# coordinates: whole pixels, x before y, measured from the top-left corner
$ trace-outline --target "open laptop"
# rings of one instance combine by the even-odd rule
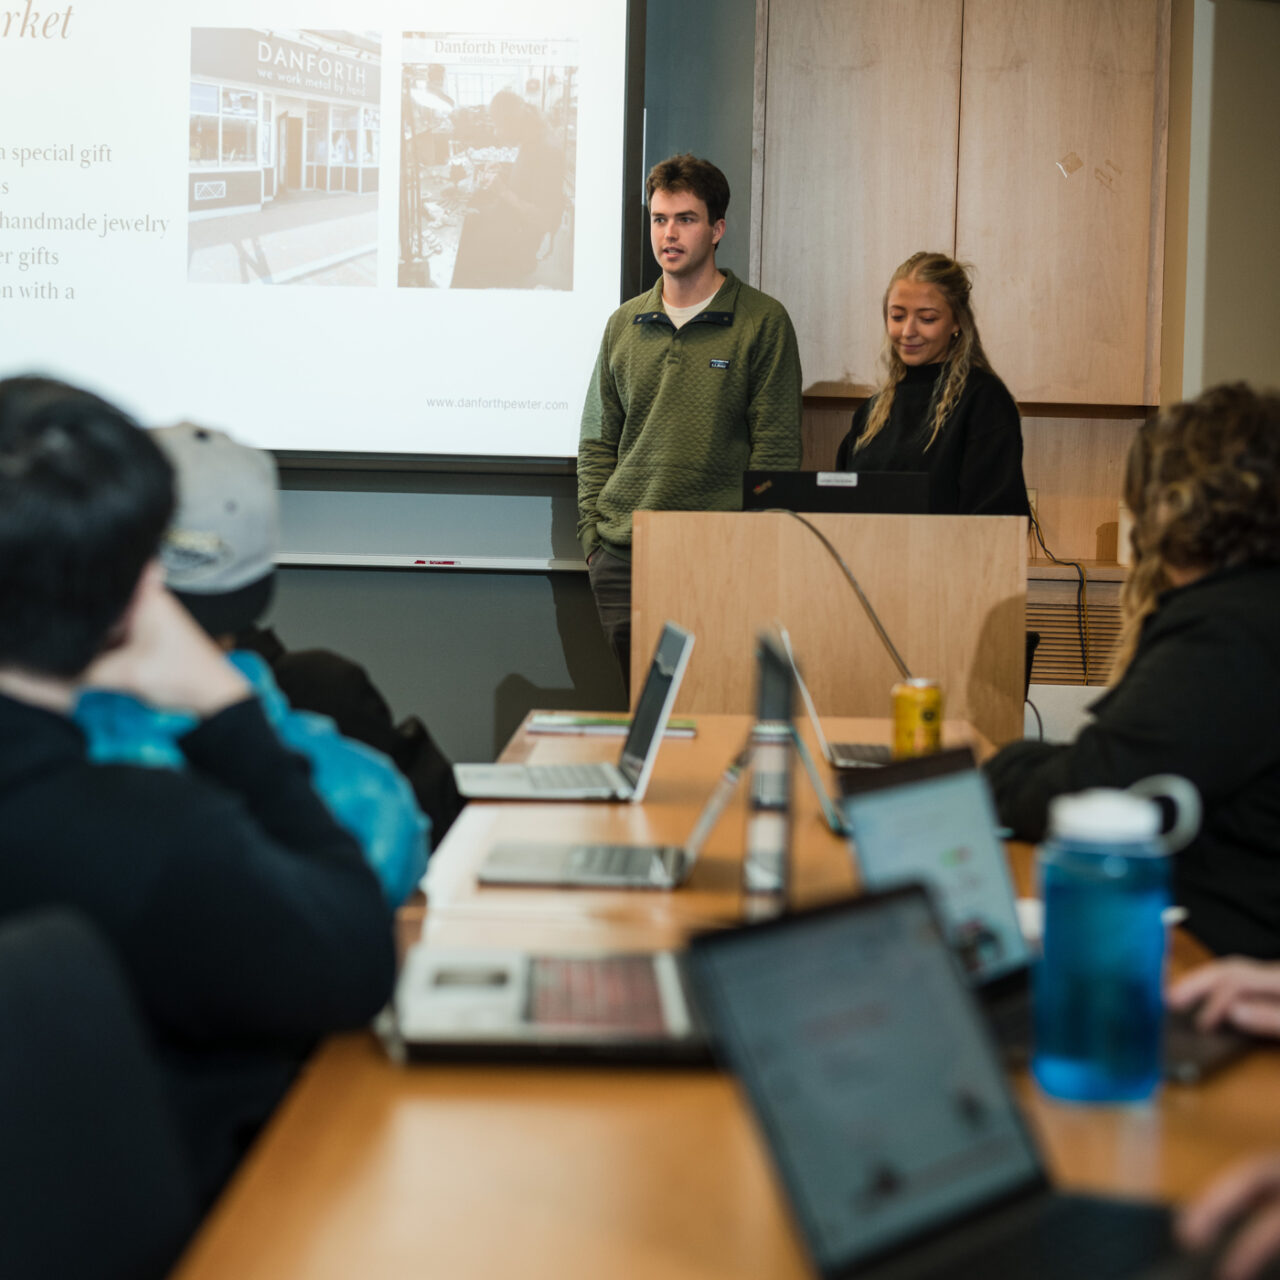
[[[948,1280],[973,1277],[1026,1280],[1164,1276],[1179,1260],[1165,1206],[1057,1194],[1018,1110],[997,1054],[924,890],[914,886],[842,902],[693,940],[689,972],[718,1051],[744,1087],[817,1274],[827,1280],[853,1275],[866,1280]]]
[[[791,643],[789,633],[785,627],[778,626],[777,631],[814,730],[820,748],[825,758],[833,768],[844,770],[882,765],[890,761],[892,757],[890,746],[884,744],[856,743],[829,743],[825,735],[812,696],[800,672]]]
[[[1025,1062],[1032,1043],[1031,970],[1035,957],[1020,928],[1015,894],[989,788],[967,746],[928,756],[895,762],[881,769],[841,775],[842,805],[865,887],[875,890],[909,882],[922,882],[934,892],[947,931],[1003,1051],[1012,1062]],[[1165,1075],[1184,1084],[1195,1082],[1239,1056],[1252,1044],[1249,1038],[1229,1028],[1205,1032],[1195,1027],[1194,1016],[1169,1012],[1166,1017],[1164,1052]]]
[[[686,985],[684,955],[666,951],[646,953],[534,953],[516,950],[445,948],[422,942],[410,949],[397,984],[394,1005],[398,1033],[410,1058],[426,1060],[600,1062],[658,1065],[711,1065],[713,1061],[704,1024]]]
[[[709,795],[683,846],[631,845],[604,843],[505,843],[494,846],[476,876],[480,884],[652,889],[674,889],[689,878],[704,846],[737,785],[751,755],[750,742],[732,760]]]
[[[743,478],[743,510],[782,509],[800,513],[928,514],[928,473],[888,472],[794,471],[746,471]]]
[[[638,803],[645,794],[663,739],[663,735],[694,645],[694,636],[671,621],[666,623],[660,636],[616,765],[604,762],[539,765],[507,764],[455,764],[454,775],[460,794],[471,799],[568,800],[624,800]]]

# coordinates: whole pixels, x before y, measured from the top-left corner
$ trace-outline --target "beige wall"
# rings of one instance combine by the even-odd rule
[[[1193,92],[1205,95],[1191,109],[1206,134],[1203,156],[1198,164],[1193,132],[1190,201],[1192,213],[1187,250],[1188,282],[1184,393],[1190,394],[1224,380],[1243,378],[1259,385],[1280,386],[1280,310],[1275,301],[1280,285],[1280,6],[1268,0],[1197,0],[1195,34],[1202,58]],[[1202,263],[1201,306],[1198,313],[1192,280],[1198,261]],[[1194,213],[1199,200],[1200,221]]]

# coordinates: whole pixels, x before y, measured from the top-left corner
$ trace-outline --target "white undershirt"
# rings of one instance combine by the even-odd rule
[[[716,290],[710,295],[701,301],[686,307],[676,307],[663,300],[663,309],[677,330],[708,307],[719,287],[718,285]]]

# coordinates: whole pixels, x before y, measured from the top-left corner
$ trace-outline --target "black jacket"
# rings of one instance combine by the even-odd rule
[[[81,731],[66,717],[0,696],[0,918],[45,905],[69,904],[82,910],[115,946],[149,1021],[204,1195],[216,1191],[317,1036],[365,1024],[387,1000],[395,973],[389,909],[354,840],[335,823],[310,787],[307,764],[280,745],[253,699],[237,703],[204,722],[182,740],[191,772],[88,763]]]
[[[865,427],[873,400],[862,404],[854,414],[850,431],[838,448],[837,469],[851,471],[927,472],[929,476],[929,511],[934,514],[1029,515],[1022,465],[1023,447],[1020,418],[1015,403],[999,377],[982,369],[971,370],[958,400],[934,443],[926,450],[932,427],[932,404],[937,381],[945,365],[908,366],[904,379],[896,388],[888,422],[868,445],[855,451],[854,444]]]
[[[451,764],[417,715],[394,724],[389,706],[362,666],[323,648],[289,652],[272,629],[253,626],[237,634],[236,647],[258,652],[269,664],[279,686],[293,708],[330,716],[343,736],[360,741],[389,756],[412,786],[420,807],[431,820],[432,847],[437,848],[466,803],[457,790]]]
[[[1188,928],[1215,952],[1280,958],[1280,565],[1226,570],[1165,594],[1145,625],[1133,660],[1120,682],[1092,705],[1094,719],[1069,746],[1020,741],[1003,748],[986,766],[1001,818],[1021,838],[1037,840],[1044,834],[1050,798],[1092,786],[1125,786],[1148,775],[1169,772],[1188,778],[1200,790],[1205,810],[1201,835],[1175,859],[1175,899],[1189,909]]]

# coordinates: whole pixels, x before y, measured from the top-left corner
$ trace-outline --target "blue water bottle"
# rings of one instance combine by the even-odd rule
[[[1050,805],[1048,838],[1038,854],[1044,912],[1043,953],[1034,973],[1034,1044],[1032,1071],[1045,1093],[1077,1102],[1129,1102],[1149,1098],[1161,1079],[1165,929],[1162,917],[1170,899],[1170,851],[1190,839],[1199,825],[1199,797],[1186,780],[1165,776],[1146,780],[1129,791],[1097,789],[1055,799]],[[1168,797],[1179,816],[1169,837],[1160,836],[1161,813],[1154,796]]]

